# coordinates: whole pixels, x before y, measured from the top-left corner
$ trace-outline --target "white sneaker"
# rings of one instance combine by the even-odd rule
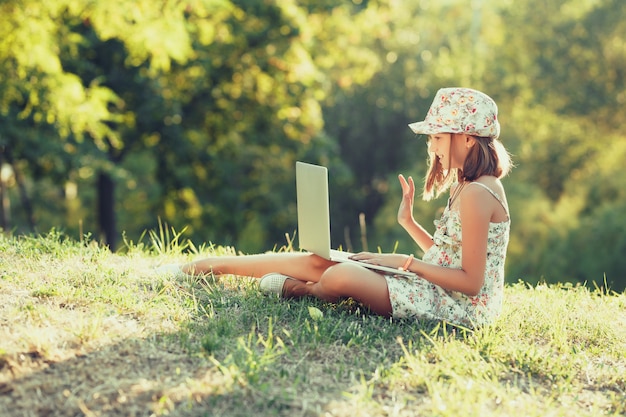
[[[274,294],[282,297],[283,287],[286,280],[291,278],[285,275],[278,273],[268,273],[261,278],[259,282],[259,289],[263,292],[267,294]]]

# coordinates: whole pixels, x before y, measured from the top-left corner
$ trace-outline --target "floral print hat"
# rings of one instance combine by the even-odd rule
[[[483,137],[498,138],[500,133],[500,125],[497,118],[497,105],[489,96],[479,91],[467,88],[454,87],[452,88],[443,88],[438,91],[424,121],[409,124],[410,129],[417,134],[456,133],[464,133],[468,135]]]

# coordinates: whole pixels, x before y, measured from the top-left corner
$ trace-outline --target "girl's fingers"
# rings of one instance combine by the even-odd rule
[[[407,185],[407,183],[403,175],[401,174],[399,174],[398,177],[400,183],[403,189],[404,189],[405,185]]]
[[[413,182],[412,177],[409,176],[409,183],[401,173],[398,177],[402,188],[403,193],[405,193],[411,190],[411,186]]]

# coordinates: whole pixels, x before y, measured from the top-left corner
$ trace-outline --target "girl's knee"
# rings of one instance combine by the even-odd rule
[[[355,267],[349,264],[339,263],[327,268],[320,278],[320,284],[325,288],[337,292],[342,292],[349,286],[355,273]]]

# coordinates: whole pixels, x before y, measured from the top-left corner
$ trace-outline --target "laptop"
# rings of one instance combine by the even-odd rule
[[[353,253],[331,249],[329,203],[328,172],[326,167],[296,161],[296,181],[298,228],[299,244],[300,248],[332,261],[357,264],[373,270],[389,274],[411,276],[415,276],[414,273],[384,266],[370,264],[349,259]]]

